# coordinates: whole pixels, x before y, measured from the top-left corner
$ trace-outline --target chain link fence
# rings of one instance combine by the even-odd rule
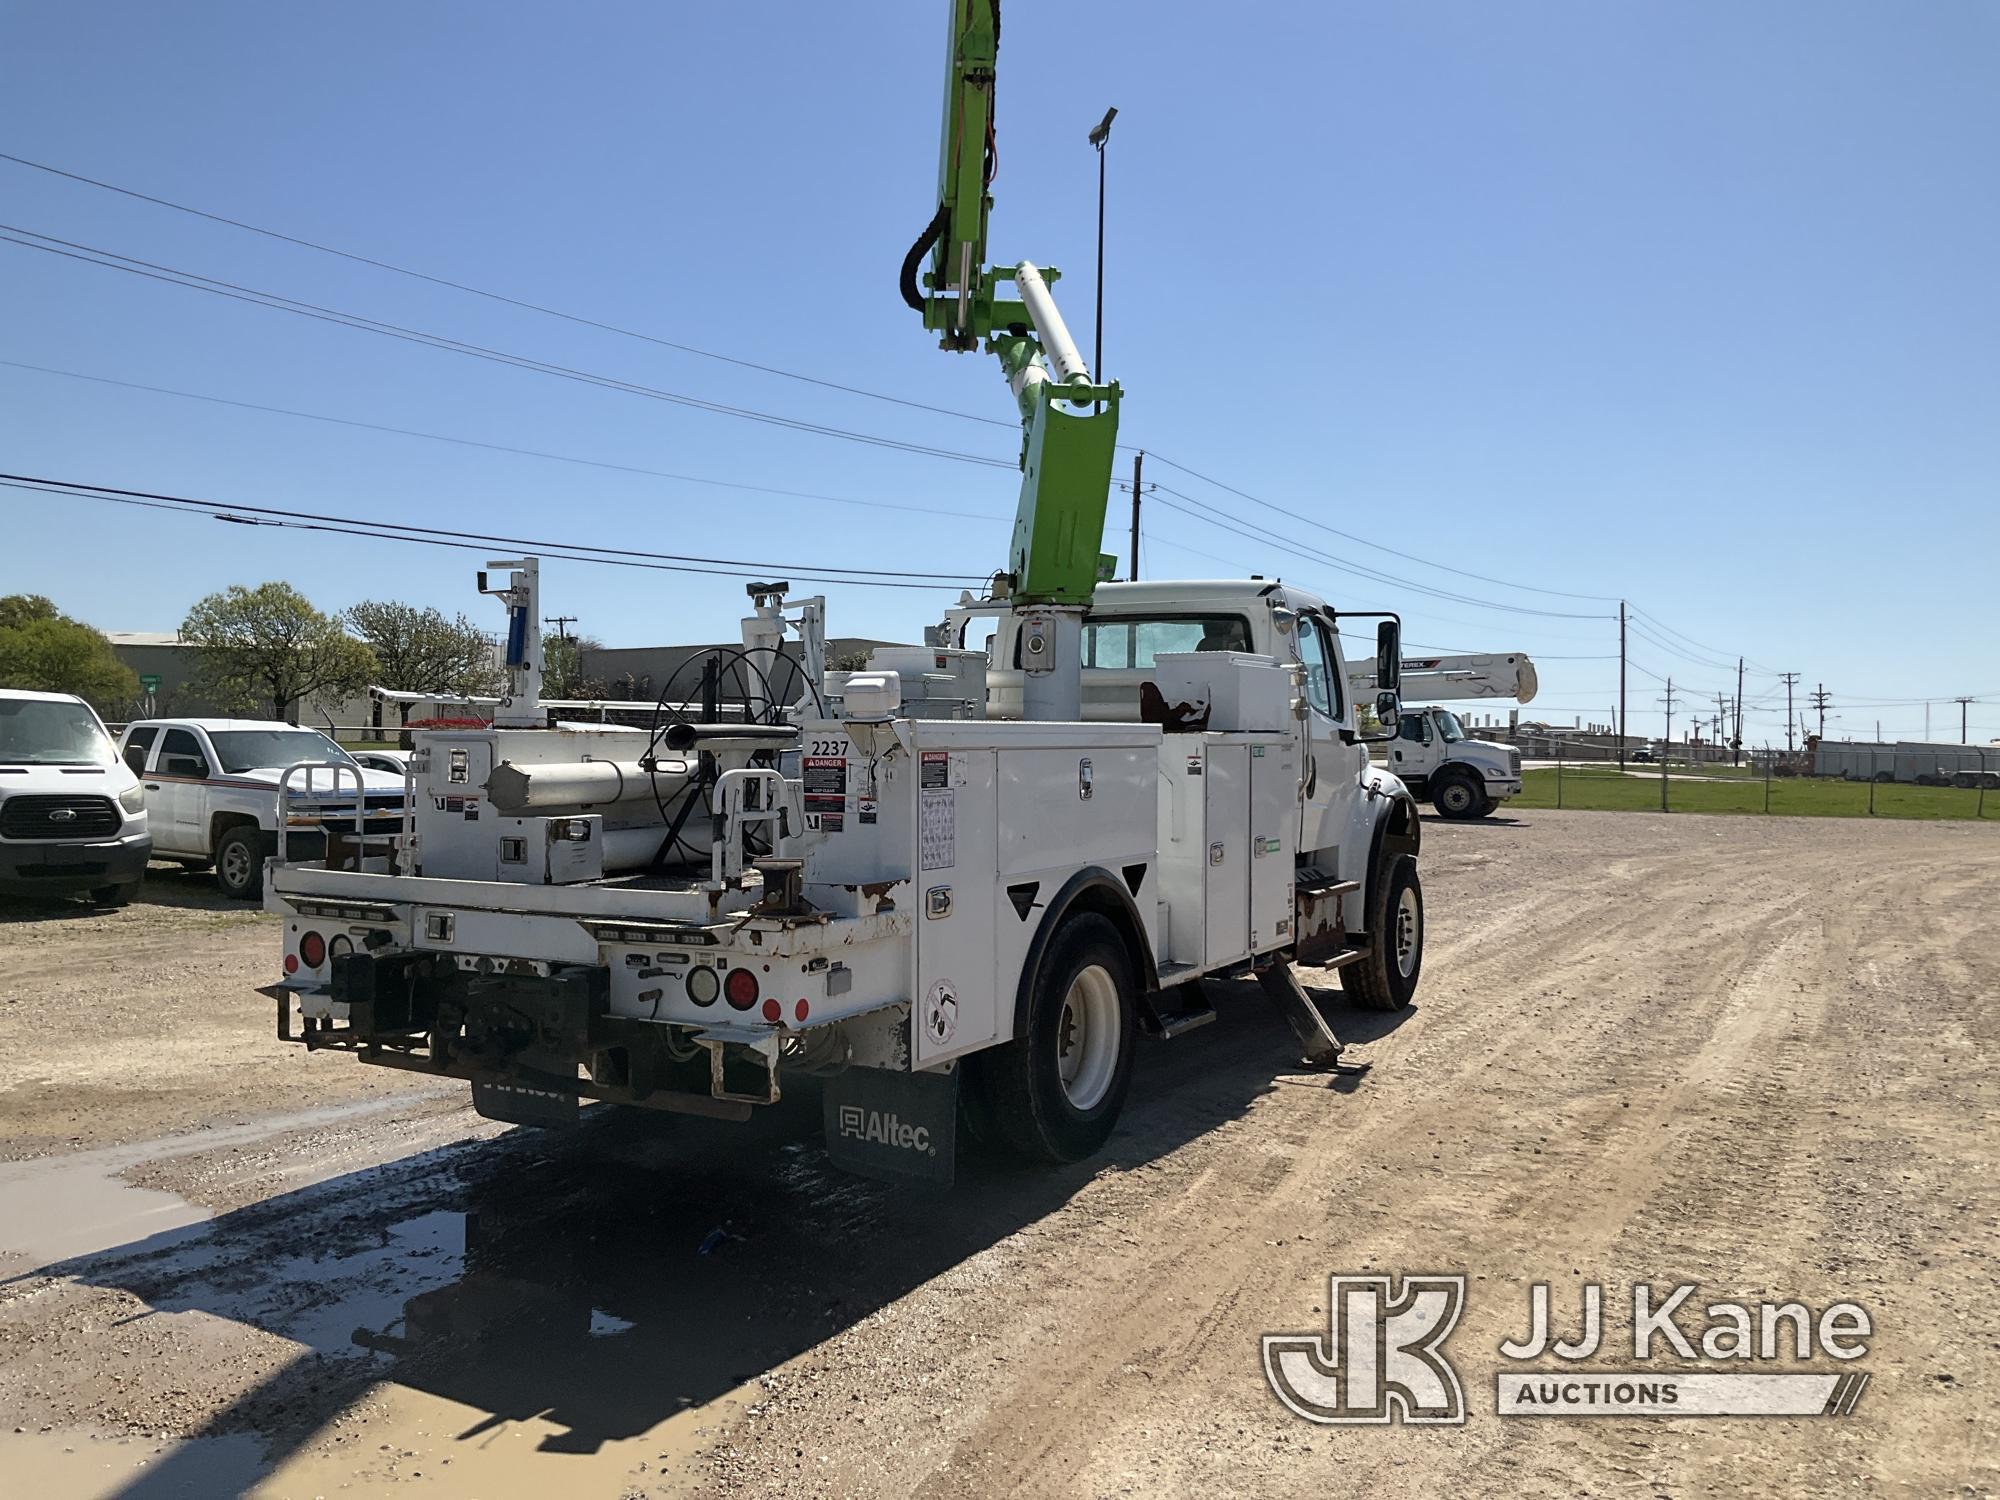
[[[1920,819],[2000,819],[2000,747],[1964,746],[1917,756],[1906,750],[1851,747],[1837,774],[1810,775],[1797,758],[1760,750],[1747,766],[1662,755],[1656,760],[1605,761],[1601,745],[1573,745],[1558,739],[1548,744],[1549,757],[1524,762],[1524,791],[1514,806],[1525,808]]]

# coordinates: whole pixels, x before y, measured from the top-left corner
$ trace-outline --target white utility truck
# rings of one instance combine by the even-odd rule
[[[1297,1030],[1309,1061],[1330,1065],[1340,1048],[1291,966],[1337,967],[1351,996],[1385,1010],[1407,1005],[1419,980],[1423,932],[1416,808],[1398,778],[1367,762],[1333,611],[1303,590],[1253,581],[1101,586],[1083,623],[1082,718],[1056,722],[1018,718],[1038,617],[969,598],[948,616],[938,648],[883,648],[862,672],[825,672],[822,603],[760,584],[734,661],[747,685],[729,704],[664,701],[649,729],[545,725],[532,661],[513,662],[515,689],[491,727],[418,730],[410,766],[410,813],[393,837],[358,830],[352,869],[280,855],[269,868],[265,904],[284,920],[279,1035],[377,1064],[466,1078],[482,1113],[525,1123],[565,1123],[586,1099],[738,1119],[778,1097],[786,1073],[822,1075],[828,1143],[836,1162],[864,1173],[949,1179],[961,1094],[967,1119],[1028,1157],[1069,1161],[1098,1149],[1119,1114],[1140,1030],[1171,1038],[1214,1018],[1198,979],[1253,974]],[[533,559],[515,563],[501,594],[517,618],[539,617]],[[994,613],[992,656],[961,644]],[[1386,621],[1379,652],[1394,673],[1396,625]]]
[[[1099,554],[1117,444],[1121,387],[1092,378],[1054,302],[1054,269],[986,261],[1000,5],[953,0],[937,207],[900,268],[901,295],[944,349],[994,354],[1021,418],[1020,489],[1007,563],[985,598],[962,597],[925,647],[879,650],[862,671],[826,672],[824,602],[755,583],[741,641],[666,684],[644,730],[550,723],[540,699],[536,560],[492,563],[508,614],[508,691],[489,726],[415,733],[406,824],[386,839],[357,830],[350,869],[292,862],[282,842],[266,891],[285,933],[279,1034],[381,1064],[469,1079],[480,1110],[511,1121],[566,1122],[585,1099],[738,1118],[777,1098],[786,1074],[822,1075],[827,1143],[835,1162],[865,1173],[949,1180],[961,1110],[968,1125],[1031,1159],[1073,1161],[1101,1147],[1123,1106],[1139,1031],[1171,1038],[1214,1018],[1198,980],[1252,974],[1289,1021],[1312,1064],[1332,1065],[1340,1046],[1291,966],[1339,967],[1343,987],[1367,1006],[1401,1008],[1418,985],[1423,935],[1416,806],[1396,776],[1367,762],[1334,611],[1309,593],[1262,580],[1101,587],[1112,561]],[[1399,623],[1384,615],[1376,631],[1379,718],[1395,721]]]
[[[1430,800],[1441,816],[1458,821],[1488,816],[1503,802],[1522,791],[1520,752],[1512,746],[1470,738],[1454,712],[1436,705],[1402,708],[1392,737],[1385,746],[1386,762],[1417,798]],[[1512,699],[1524,705],[1536,696],[1539,682],[1532,662],[1522,652],[1403,658],[1400,668],[1401,691],[1407,695],[1451,699]],[[1357,693],[1372,689],[1373,667],[1360,667],[1352,681]]]

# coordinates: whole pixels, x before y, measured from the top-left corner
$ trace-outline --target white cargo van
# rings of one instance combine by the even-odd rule
[[[144,876],[152,846],[143,791],[137,778],[119,757],[101,719],[76,696],[0,688],[0,893],[88,893],[101,904],[122,905]]]

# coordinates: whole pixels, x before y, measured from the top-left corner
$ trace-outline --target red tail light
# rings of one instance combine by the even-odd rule
[[[756,1005],[759,995],[759,986],[756,978],[748,969],[738,968],[730,970],[724,981],[724,995],[731,1007],[740,1011],[747,1011]]]
[[[780,1003],[776,998],[765,1000],[763,1007],[763,1016],[766,1021],[776,1023],[782,1019],[782,1008]]]
[[[298,955],[289,953],[284,956],[283,964],[284,972],[288,975],[296,973],[299,966]]]
[[[327,949],[325,939],[317,931],[307,931],[300,940],[300,957],[305,966],[318,969],[325,962]]]

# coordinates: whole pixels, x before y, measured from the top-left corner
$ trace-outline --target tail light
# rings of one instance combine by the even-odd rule
[[[330,940],[327,950],[329,959],[351,953],[353,949],[352,939],[347,934],[337,934]]]
[[[748,969],[737,968],[729,971],[724,981],[724,994],[730,1006],[739,1011],[747,1011],[756,1005],[759,995],[759,986],[756,977]]]
[[[308,931],[301,937],[299,946],[301,962],[307,967],[317,969],[324,964],[327,954],[326,940],[316,931]]]
[[[762,1012],[764,1019],[768,1022],[775,1023],[780,1021],[782,1017],[782,1005],[775,997],[764,1001]]]

